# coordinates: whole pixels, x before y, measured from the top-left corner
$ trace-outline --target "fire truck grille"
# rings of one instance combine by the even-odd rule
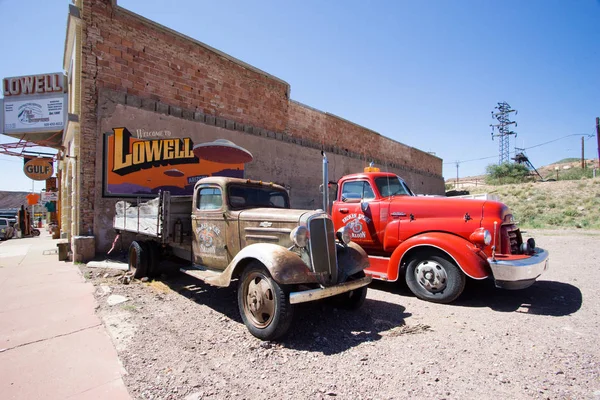
[[[518,227],[514,226],[509,226],[503,227],[504,234],[503,237],[506,238],[506,250],[510,250],[510,254],[520,254],[520,248],[522,243],[522,239],[520,231]]]
[[[336,249],[334,228],[332,220],[323,214],[309,219],[308,224],[310,243],[310,251],[313,270],[317,276],[318,282],[325,286],[336,285],[338,277]]]

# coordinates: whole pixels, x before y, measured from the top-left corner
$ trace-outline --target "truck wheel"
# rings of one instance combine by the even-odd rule
[[[420,299],[438,303],[450,303],[456,299],[462,292],[465,286],[466,278],[463,272],[459,269],[457,265],[446,256],[439,254],[432,254],[422,253],[417,255],[409,261],[406,271],[406,282],[410,290]]]
[[[272,340],[283,336],[289,329],[293,316],[293,307],[289,302],[288,292],[272,279],[267,269],[261,264],[256,261],[247,266],[242,275],[238,289],[238,305],[243,322],[254,336],[263,340]]]
[[[363,304],[366,298],[368,286],[363,286],[363,287],[347,292],[332,297],[333,303],[336,307],[344,309],[352,310],[356,310],[360,308]],[[360,271],[349,278],[348,281],[356,280],[357,279],[361,279],[365,277],[365,271]]]
[[[147,275],[147,269],[148,263],[147,256],[146,245],[142,242],[133,241],[129,248],[129,271],[133,272],[134,278],[139,279]]]
[[[146,241],[147,251],[147,256],[148,260],[147,269],[147,277],[153,278],[159,275],[160,269],[160,250],[158,246],[155,242],[151,241]]]

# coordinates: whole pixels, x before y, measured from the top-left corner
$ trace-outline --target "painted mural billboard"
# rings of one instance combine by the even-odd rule
[[[216,162],[203,157],[200,149],[207,150],[207,143],[194,143],[191,137],[178,137],[170,131],[143,131],[131,133],[126,127],[117,127],[104,134],[103,173],[103,197],[155,197],[159,191],[168,191],[173,195],[191,195],[195,184],[199,179],[210,176],[222,176],[244,178],[244,163]]]

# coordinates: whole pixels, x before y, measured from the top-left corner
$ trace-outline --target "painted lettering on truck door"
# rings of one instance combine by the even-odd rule
[[[348,226],[351,230],[351,237],[354,242],[362,246],[367,248],[380,246],[380,240],[378,236],[377,229],[374,219],[379,219],[381,205],[368,181],[360,180],[343,182],[341,190],[341,202],[337,206],[337,211],[341,214],[335,217],[341,219],[342,224]]]

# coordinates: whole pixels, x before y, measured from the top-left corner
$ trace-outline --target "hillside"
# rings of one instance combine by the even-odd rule
[[[593,179],[585,179],[569,181],[543,182],[535,182],[496,186],[478,184],[478,186],[465,186],[464,190],[469,190],[471,194],[490,193],[499,195],[501,201],[509,206],[520,226],[527,228],[569,228],[600,229],[600,177]]]
[[[581,163],[580,159],[564,159],[555,163],[537,168],[538,172],[546,179],[552,180],[547,182],[533,181],[526,183],[494,186],[485,184],[485,175],[459,178],[457,185],[456,179],[447,179],[446,184],[447,190],[455,189],[468,191],[472,194],[490,193],[499,195],[501,201],[510,207],[516,219],[523,228],[565,228],[600,229],[600,170],[597,170],[596,178],[591,178],[594,167],[598,168],[598,162],[594,159],[585,160],[588,178],[584,178],[573,180],[565,180],[575,172],[580,171]]]
[[[28,192],[0,191],[0,209],[18,208],[22,205],[26,205],[27,203],[26,196],[30,193]]]

